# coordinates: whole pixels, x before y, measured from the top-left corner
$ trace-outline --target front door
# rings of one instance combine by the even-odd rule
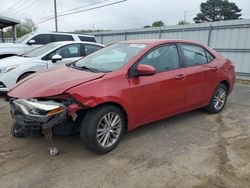
[[[76,61],[80,59],[82,55],[81,52],[81,45],[79,44],[72,44],[61,47],[48,55],[48,68],[55,66],[55,65],[59,65],[69,63]],[[62,58],[63,59],[55,62],[53,62],[51,61],[52,57],[56,54],[57,54],[61,56]]]
[[[155,75],[149,76],[141,76],[129,78],[130,86],[130,97],[134,100],[130,101],[130,105],[134,111],[132,113],[135,124],[142,124],[176,114],[182,111],[184,107],[184,102],[186,90],[185,77],[185,73],[183,68],[180,68],[180,64],[177,46],[174,44],[157,47],[142,58],[138,64],[134,65],[135,67],[139,64],[145,64],[153,66],[157,72]]]

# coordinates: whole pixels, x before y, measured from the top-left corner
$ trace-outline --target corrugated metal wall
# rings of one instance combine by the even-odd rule
[[[111,31],[99,33],[94,33],[96,39],[99,43],[108,44],[125,40],[138,39],[155,39],[159,38],[166,39],[180,39],[195,40],[206,44],[215,49],[219,52],[225,57],[231,59],[235,63],[236,67],[236,71],[239,79],[250,79],[250,19],[243,19],[239,20],[225,21],[217,22],[185,25],[183,26],[174,26],[155,28],[136,29],[130,30],[121,30]]]

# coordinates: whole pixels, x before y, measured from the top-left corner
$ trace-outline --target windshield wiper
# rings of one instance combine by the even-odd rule
[[[77,66],[73,63],[71,64],[68,64],[68,66],[72,67],[71,65],[73,65],[73,67],[73,68],[81,70],[86,70],[97,73],[100,72],[100,71],[94,68],[89,67],[85,66],[77,67],[79,66]]]
[[[82,69],[91,70],[89,71],[96,72],[100,72],[100,71],[94,68],[85,66],[79,67]]]

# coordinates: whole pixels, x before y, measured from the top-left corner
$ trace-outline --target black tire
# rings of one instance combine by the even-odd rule
[[[11,127],[10,132],[13,137],[22,138],[26,137],[25,136],[25,134],[23,130],[23,127],[15,121],[14,121]]]
[[[205,110],[210,113],[214,113],[212,114],[218,113],[222,111],[226,103],[228,94],[228,90],[226,86],[223,84],[219,84],[216,88],[212,96],[208,105],[208,106],[205,107]],[[223,98],[224,104],[220,103],[221,105],[218,109],[215,104],[216,103],[215,101],[219,91],[220,92],[223,91],[225,92],[225,98]]]
[[[23,79],[32,74],[33,73],[26,73],[22,75],[18,78],[17,82],[21,81]]]
[[[124,117],[123,113],[121,109],[113,105],[105,105],[107,106],[102,106],[92,109],[86,113],[85,117],[84,117],[81,125],[80,136],[83,143],[86,147],[87,148],[92,151],[99,154],[104,154],[109,152],[113,150],[119,144],[120,140],[124,133],[125,123]],[[98,126],[102,125],[100,124],[104,117],[106,117],[106,116],[111,113],[112,113],[119,116],[119,122],[120,130],[119,128],[120,133],[119,136],[117,136],[116,140],[112,145],[108,147],[104,147],[98,142],[97,133]],[[110,132],[109,135],[111,135]]]

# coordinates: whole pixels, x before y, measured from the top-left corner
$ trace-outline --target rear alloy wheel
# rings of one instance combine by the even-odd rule
[[[121,110],[117,107],[112,105],[107,105],[109,106],[105,106],[99,107],[88,112],[84,118],[83,122],[82,123],[80,135],[83,142],[86,147],[94,152],[102,154],[107,153],[113,150],[119,143],[122,136],[124,132],[125,123],[123,114]]]
[[[205,108],[208,112],[213,113],[219,113],[224,107],[226,103],[227,99],[228,91],[225,85],[223,84],[219,84],[216,89],[212,96],[212,99],[211,97],[209,105]]]

